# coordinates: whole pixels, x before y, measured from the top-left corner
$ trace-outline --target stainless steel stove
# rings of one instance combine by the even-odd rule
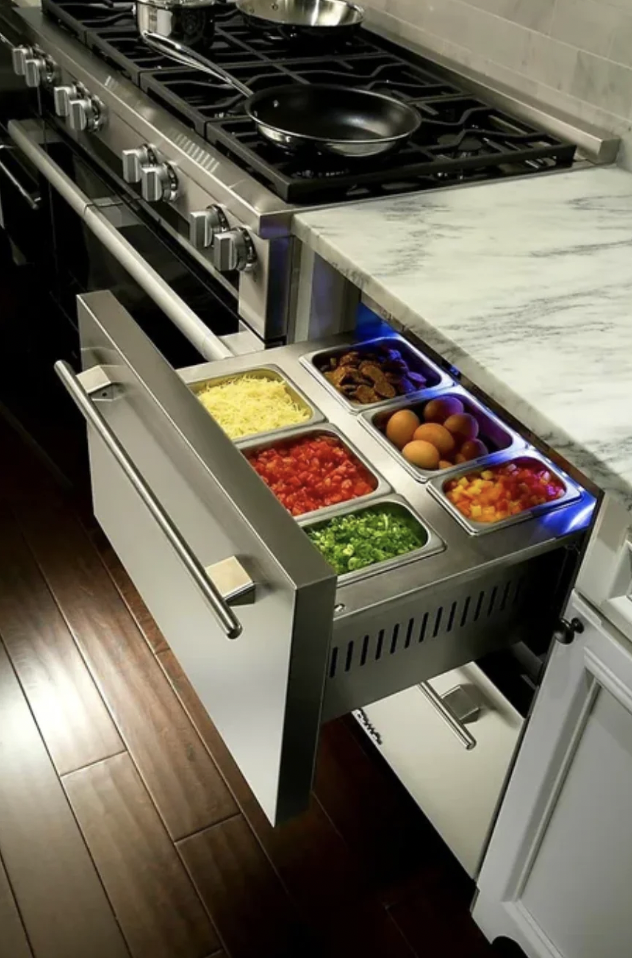
[[[415,63],[368,33],[330,53],[309,48],[302,51],[281,40],[267,38],[246,25],[230,6],[218,7],[216,35],[208,55],[255,91],[282,84],[320,82],[360,87],[390,94],[416,107],[423,116],[421,128],[408,146],[379,160],[349,162],[316,154],[289,156],[261,139],[241,108],[243,97],[220,82],[179,67],[152,51],[139,38],[131,11],[97,13],[91,5],[70,0],[44,0],[44,12],[64,25],[84,43],[226,155],[236,158],[253,176],[286,201],[304,203],[335,202],[428,188],[448,183],[516,175],[569,166],[575,151],[574,145],[490,106],[433,71],[429,63]]]
[[[466,81],[366,30],[332,53],[298,48],[262,35],[245,24],[230,4],[218,5],[215,39],[207,55],[256,91],[283,83],[336,82],[385,92],[415,106],[423,116],[419,130],[405,147],[381,158],[350,161],[310,153],[291,156],[259,138],[251,121],[242,113],[240,96],[222,84],[161,57],[139,41],[131,5],[117,4],[115,8],[69,0],[44,0],[43,9],[12,11],[14,69],[38,92],[37,108],[45,126],[39,145],[33,131],[13,127],[12,138],[46,178],[59,178],[54,169],[63,144],[93,164],[106,181],[105,197],[85,195],[74,204],[93,210],[126,202],[181,248],[236,305],[237,323],[256,335],[262,346],[292,340],[298,335],[293,319],[298,271],[298,253],[290,232],[294,211],[414,191],[441,188],[566,169],[577,161],[577,143],[601,162],[613,159],[616,140],[574,129],[535,110],[508,111],[500,99],[474,92]],[[198,329],[193,337],[207,358],[225,354],[221,347]],[[171,318],[187,337],[193,325],[174,309]]]

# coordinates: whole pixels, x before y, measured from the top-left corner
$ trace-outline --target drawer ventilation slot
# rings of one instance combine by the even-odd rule
[[[471,628],[474,624],[506,617],[520,601],[524,580],[522,575],[481,590],[462,595],[458,599],[427,608],[416,616],[402,622],[397,621],[359,639],[352,639],[340,647],[332,646],[328,678],[333,679],[342,671],[346,673],[394,655],[405,655],[407,651],[422,643],[433,642],[448,634],[455,635]]]

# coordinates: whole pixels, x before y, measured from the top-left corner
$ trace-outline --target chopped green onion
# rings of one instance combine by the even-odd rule
[[[422,547],[427,542],[427,536],[423,528],[407,511],[400,507],[373,507],[361,511],[335,517],[322,524],[306,529],[308,536],[338,574],[343,574],[400,556]]]

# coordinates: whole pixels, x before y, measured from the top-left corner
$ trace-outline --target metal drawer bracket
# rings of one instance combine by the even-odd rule
[[[231,606],[251,604],[255,601],[255,583],[235,556],[230,557],[205,568],[205,572],[212,581],[225,601]]]
[[[458,720],[463,724],[474,721],[479,717],[481,710],[480,704],[476,703],[471,694],[465,686],[461,685],[457,686],[445,693],[441,696],[444,702]]]
[[[94,400],[100,400],[109,401],[113,400],[122,393],[122,386],[116,380],[114,373],[115,367],[96,365],[76,375],[88,397],[89,396]]]

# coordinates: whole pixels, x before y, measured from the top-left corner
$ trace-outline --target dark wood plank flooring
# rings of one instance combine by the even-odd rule
[[[468,915],[474,889],[433,829],[349,718],[324,727],[314,790],[308,812],[279,829],[271,828],[166,643],[90,513],[82,449],[83,428],[71,405],[55,403],[55,433],[61,472],[73,473],[65,484],[36,444],[0,414],[0,958],[384,958],[485,958],[493,953]],[[31,399],[27,432],[39,425]],[[0,271],[0,327],[4,320]],[[13,415],[19,390],[10,396]],[[74,445],[67,456],[60,443]]]
[[[6,953],[14,958],[32,958],[32,954],[21,918],[4,867],[0,861],[0,940]]]
[[[129,756],[121,754],[67,775],[63,780],[64,787],[120,924],[127,932],[128,945],[134,957],[170,958],[180,954],[198,958],[203,958],[220,946],[213,928],[178,854]]]

